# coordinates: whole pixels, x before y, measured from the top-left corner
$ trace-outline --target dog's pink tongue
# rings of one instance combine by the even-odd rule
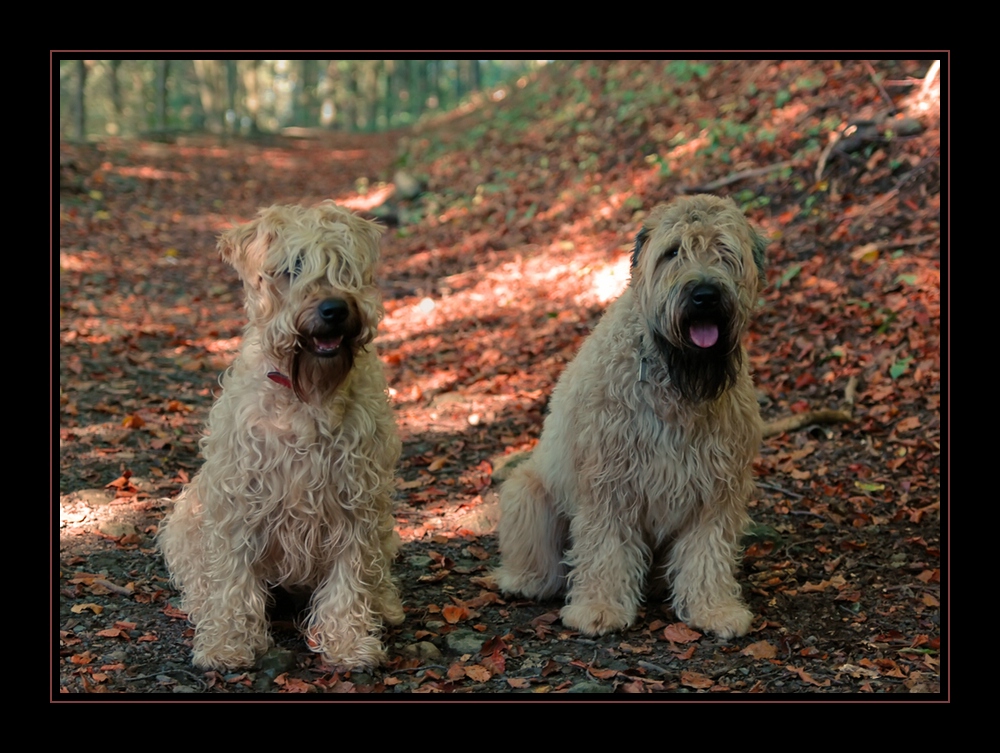
[[[708,348],[713,346],[717,342],[719,334],[717,325],[710,323],[697,323],[690,326],[690,334],[691,340],[698,346],[704,348]]]
[[[314,338],[316,350],[320,352],[324,352],[336,350],[340,345],[342,341],[342,336],[330,339]]]

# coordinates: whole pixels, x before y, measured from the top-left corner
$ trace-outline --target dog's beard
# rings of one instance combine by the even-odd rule
[[[668,337],[658,329],[654,329],[653,339],[664,361],[672,385],[683,398],[691,402],[702,402],[716,399],[733,386],[740,371],[742,356],[739,340],[739,334],[733,326],[731,312],[725,304],[721,304],[710,316],[684,316]]]
[[[298,348],[291,361],[290,380],[296,396],[304,402],[309,402],[311,396],[316,394],[325,395],[336,391],[343,383],[353,367],[355,355],[354,343],[343,342],[334,355],[325,355],[319,356],[310,350]]]
[[[353,307],[345,320],[334,325],[316,324],[310,320],[300,324],[290,367],[290,382],[297,397],[304,402],[309,402],[310,397],[317,395],[323,397],[336,391],[344,382],[353,367],[356,354],[367,342],[360,319]]]

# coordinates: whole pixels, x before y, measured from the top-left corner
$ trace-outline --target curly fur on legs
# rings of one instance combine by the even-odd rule
[[[733,573],[739,538],[747,522],[745,507],[754,490],[750,469],[760,443],[760,419],[743,344],[762,278],[764,244],[732,201],[705,195],[679,199],[653,210],[636,241],[631,285],[610,308],[557,383],[538,447],[502,487],[499,533],[502,562],[494,577],[502,590],[538,599],[568,590],[562,622],[591,636],[630,626],[652,581],[669,581],[678,617],[727,639],[747,632],[752,620]]]
[[[392,516],[393,471],[401,451],[381,366],[371,342],[383,313],[374,278],[381,228],[329,202],[314,208],[276,206],[261,211],[255,220],[225,233],[218,244],[223,258],[237,269],[245,285],[248,322],[239,356],[222,378],[223,392],[210,411],[207,436],[201,441],[204,465],[180,496],[157,536],[175,585],[182,590],[183,607],[195,625],[193,661],[200,667],[224,669],[248,666],[270,643],[266,614],[269,588],[277,586],[311,593],[305,630],[310,646],[332,664],[369,667],[385,659],[379,635],[383,621],[398,625],[404,617],[398,592],[390,577],[390,564],[399,545]]]

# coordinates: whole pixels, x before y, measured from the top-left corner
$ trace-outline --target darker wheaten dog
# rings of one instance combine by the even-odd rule
[[[309,646],[331,664],[372,667],[384,658],[379,632],[384,620],[396,625],[403,620],[403,609],[388,569],[398,546],[392,514],[393,475],[400,448],[380,363],[371,344],[383,311],[374,278],[381,228],[329,202],[316,207],[274,206],[261,211],[255,220],[225,233],[218,242],[223,259],[235,267],[244,283],[248,321],[239,356],[222,379],[223,392],[210,412],[207,436],[201,442],[204,466],[183,491],[158,535],[173,581],[183,592],[183,607],[195,625],[193,661],[202,668],[248,667],[270,644],[266,612],[270,588],[278,587],[310,597],[304,629]]]
[[[671,586],[676,616],[725,639],[747,633],[752,620],[733,574],[739,539],[747,521],[746,504],[755,489],[750,470],[761,439],[760,416],[742,343],[761,285],[764,244],[732,201],[701,194],[654,208],[636,240],[631,285],[611,306],[556,385],[538,448],[501,488],[500,544],[503,562],[494,575],[502,590],[538,599],[569,589],[561,617],[564,624],[592,636],[630,626],[646,591]]]

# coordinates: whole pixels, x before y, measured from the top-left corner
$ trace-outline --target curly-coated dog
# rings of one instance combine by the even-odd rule
[[[591,636],[632,625],[645,592],[671,586],[677,617],[725,638],[746,634],[752,621],[733,573],[739,538],[747,522],[746,505],[754,490],[751,467],[762,437],[759,411],[742,342],[763,280],[764,243],[731,200],[702,195],[678,199],[653,209],[636,240],[631,285],[611,306],[556,385],[537,449],[501,488],[500,544],[503,562],[494,577],[503,591],[544,599],[568,588],[562,623]]]
[[[224,233],[218,242],[222,258],[237,270],[244,283],[248,321],[238,357],[222,378],[222,394],[210,411],[207,436],[200,443],[205,464],[183,491],[159,533],[159,542],[175,584],[183,591],[182,606],[195,626],[193,661],[200,667],[221,669],[249,666],[271,643],[266,612],[271,588],[310,595],[304,630],[309,646],[333,665],[371,667],[385,658],[380,635],[383,621],[399,624],[405,616],[389,565],[399,545],[392,514],[393,473],[401,450],[380,362],[371,343],[384,312],[375,282],[381,227],[328,202],[315,207],[274,206],[260,211],[255,220]]]

